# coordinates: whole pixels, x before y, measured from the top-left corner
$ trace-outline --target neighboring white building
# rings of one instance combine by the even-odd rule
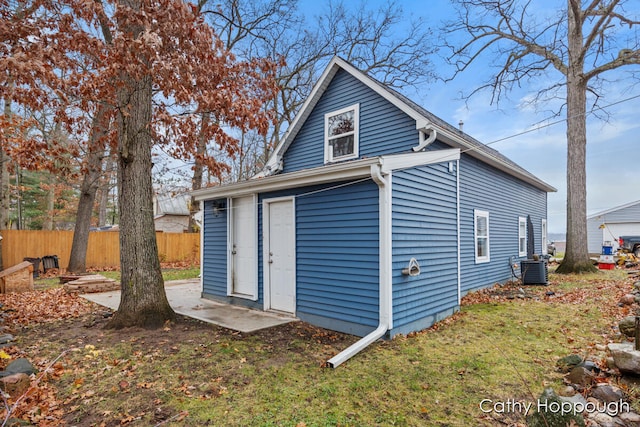
[[[590,253],[601,253],[603,242],[611,242],[615,251],[618,247],[617,241],[619,236],[628,235],[640,235],[640,200],[633,202],[594,214],[587,217],[588,249]]]
[[[189,205],[191,198],[189,194],[178,194],[176,195],[168,194],[154,196],[154,214],[155,230],[159,231],[177,233],[182,233],[188,231],[189,223]]]

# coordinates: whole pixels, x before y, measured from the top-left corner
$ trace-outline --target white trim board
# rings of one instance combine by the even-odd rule
[[[380,165],[383,173],[388,173],[394,170],[403,169],[443,162],[451,161],[459,159],[460,149],[448,149],[405,154],[390,155],[351,161],[283,174],[221,186],[205,188],[192,193],[196,200],[204,200],[231,196],[235,197],[259,193],[333,182],[369,177],[371,173],[371,165]]]

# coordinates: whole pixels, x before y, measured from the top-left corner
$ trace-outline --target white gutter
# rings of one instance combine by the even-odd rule
[[[383,163],[382,158],[380,163],[371,165],[371,176],[379,188],[379,240],[380,244],[379,267],[379,324],[377,328],[361,339],[326,362],[327,367],[335,368],[373,343],[384,336],[392,326],[392,298],[391,245],[392,239],[391,216],[391,173],[387,173],[387,178],[382,176]]]

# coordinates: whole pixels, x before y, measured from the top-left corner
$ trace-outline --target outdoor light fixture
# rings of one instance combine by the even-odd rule
[[[224,208],[225,203],[221,200],[217,200],[213,202],[213,213],[215,217],[218,217]]]

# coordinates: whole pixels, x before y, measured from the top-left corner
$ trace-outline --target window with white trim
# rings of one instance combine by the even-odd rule
[[[542,219],[541,222],[541,242],[542,254],[547,256],[548,252],[548,236],[547,223],[547,219]]]
[[[490,251],[489,228],[489,211],[474,210],[474,226],[475,260],[476,263],[485,263],[490,261]]]
[[[359,154],[359,103],[346,108],[325,114],[325,163],[350,159],[358,158]]]
[[[521,257],[527,256],[527,221],[525,217],[518,217],[518,256]]]

